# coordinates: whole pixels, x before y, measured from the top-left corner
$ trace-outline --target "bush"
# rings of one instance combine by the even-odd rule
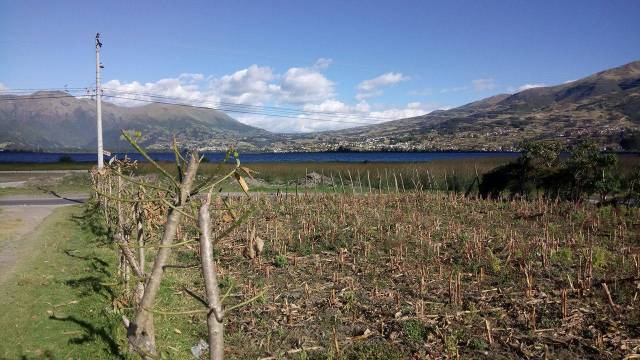
[[[71,156],[67,155],[61,155],[58,160],[59,163],[73,163],[75,162]]]
[[[548,197],[555,196],[576,201],[580,201],[593,194],[598,194],[602,202],[606,200],[607,196],[619,189],[620,182],[616,173],[617,159],[615,154],[601,152],[598,145],[588,140],[572,148],[569,156],[564,162],[560,158],[561,146],[557,143],[536,142],[525,144],[522,154],[515,162],[499,167],[484,175],[479,187],[480,194],[484,197],[497,197],[503,194],[507,194],[511,197],[524,197],[529,198],[541,192]]]
[[[288,263],[287,258],[283,255],[276,255],[274,262],[274,265],[279,268],[281,268],[285,267]]]

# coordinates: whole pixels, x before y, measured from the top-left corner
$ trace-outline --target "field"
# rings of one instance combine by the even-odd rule
[[[435,357],[545,357],[618,357],[638,349],[640,314],[637,307],[638,263],[638,210],[582,207],[544,202],[494,202],[443,195],[413,193],[396,196],[323,195],[269,199],[262,197],[260,211],[245,227],[218,245],[222,291],[230,290],[230,298],[247,299],[267,289],[263,297],[233,314],[227,321],[227,350],[230,358],[256,358],[282,355],[293,349],[309,349],[308,357],[380,358]],[[159,316],[155,320],[165,325],[157,340],[181,358],[199,338],[206,338],[205,314]],[[157,303],[158,310],[194,309],[198,305],[185,291],[203,292],[199,268],[168,270],[165,289]],[[263,255],[251,261],[241,256],[248,231],[254,227],[267,244]],[[174,261],[182,265],[197,262],[197,249],[187,247],[176,252]],[[613,303],[609,303],[603,284],[607,284]]]
[[[315,164],[251,167],[259,172],[249,187],[263,183],[268,191],[245,197],[239,185],[224,184],[232,193],[215,196],[210,211],[214,250],[221,300],[227,310],[224,320],[225,357],[232,359],[280,359],[531,358],[622,358],[640,353],[640,310],[637,303],[640,286],[640,212],[639,208],[543,199],[523,200],[489,200],[463,195],[470,181],[496,164],[430,164],[422,168],[415,164]],[[129,247],[150,270],[159,249],[171,248],[153,307],[144,309],[153,314],[158,354],[167,358],[192,359],[192,347],[207,338],[208,313],[201,303],[206,302],[197,217],[202,198],[194,198],[179,209],[184,214],[172,246],[159,245],[172,204],[156,199],[165,190],[147,189],[142,197],[138,184],[113,177],[97,187],[98,195],[81,209],[69,208],[48,223],[54,228],[47,254],[24,266],[28,269],[14,287],[6,289],[2,307],[26,298],[19,310],[5,313],[0,325],[14,324],[17,329],[0,332],[7,341],[0,353],[9,359],[20,354],[27,358],[58,357],[134,358],[120,316],[135,320],[138,309],[135,287],[139,279],[128,267],[123,249]],[[150,181],[161,189],[171,185],[146,165],[135,171],[137,181]],[[146,251],[139,255],[134,230],[142,220]],[[212,165],[203,163],[199,180],[213,173]],[[263,239],[264,249],[251,253],[256,238]],[[458,176],[461,180],[459,188],[446,185]]]
[[[411,163],[381,162],[363,162],[359,163],[341,162],[277,163],[255,163],[245,165],[256,171],[253,175],[256,179],[252,191],[294,190],[296,184],[317,190],[327,183],[311,182],[305,183],[305,177],[313,172],[329,182],[333,176],[334,187],[341,187],[339,177],[343,177],[343,184],[348,188],[353,181],[366,187],[370,183],[372,187],[377,189],[381,187],[386,191],[388,181],[393,188],[393,175],[395,174],[401,190],[404,184],[405,190],[413,189],[418,181],[424,189],[428,189],[431,180],[432,191],[436,187],[456,191],[464,190],[476,178],[476,173],[480,176],[489,171],[512,160],[504,157],[488,157],[486,158],[444,160]],[[11,174],[12,170],[21,172],[28,171],[89,170],[95,165],[91,163],[73,163],[59,162],[44,164],[20,163],[0,163],[0,182],[21,181],[27,180],[23,191],[37,191],[39,187],[57,187],[56,190],[67,191],[76,188],[86,191],[91,187],[88,176],[80,174],[65,176],[54,173]],[[635,166],[640,165],[640,157],[634,154],[618,154],[619,173],[624,174]],[[137,168],[136,173],[140,175],[156,174],[158,170],[150,164],[142,162]],[[200,167],[200,175],[209,175],[219,168],[217,163],[203,163]],[[175,173],[175,165],[170,162],[158,162],[162,167],[171,173]],[[234,165],[228,164],[224,168],[231,169]],[[5,194],[10,191],[4,188]]]
[[[488,158],[458,161],[436,161],[421,163],[296,163],[292,164],[274,163],[260,163],[248,165],[254,172],[255,179],[249,180],[253,192],[295,192],[297,187],[311,191],[352,191],[351,184],[356,183],[365,187],[369,185],[376,189],[382,188],[384,191],[395,190],[394,173],[400,190],[414,189],[417,180],[423,182],[422,187],[448,187],[452,190],[463,191],[472,182],[476,175],[476,169],[480,175],[509,160],[504,158]],[[88,173],[59,173],[55,171],[72,170],[88,170],[94,165],[87,163],[17,164],[0,164],[0,196],[9,195],[64,194],[83,192],[90,192],[91,183]],[[156,176],[158,171],[148,163],[141,163],[136,170],[137,175]],[[210,175],[218,168],[218,164],[202,163],[200,173],[204,176]],[[169,173],[175,173],[175,167],[171,162],[160,163]],[[222,188],[227,191],[237,190],[233,182],[223,183]],[[233,165],[229,164],[224,169],[232,169]]]

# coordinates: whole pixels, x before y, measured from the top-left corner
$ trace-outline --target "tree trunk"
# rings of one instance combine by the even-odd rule
[[[212,243],[210,239],[210,217],[209,212],[210,194],[200,208],[198,222],[201,234],[200,237],[200,249],[202,269],[209,311],[207,318],[209,343],[210,360],[222,360],[224,356],[224,345],[223,334],[224,332],[222,306],[220,300],[216,264],[212,257]]]
[[[145,288],[144,293],[136,314],[135,320],[129,324],[128,331],[128,336],[129,342],[133,349],[142,355],[143,358],[152,358],[156,356],[157,352],[155,346],[155,335],[153,329],[153,320],[152,313],[148,310],[153,307],[160,285],[163,275],[165,265],[171,250],[170,246],[174,239],[182,217],[182,213],[170,208],[159,249],[156,255],[150,275]],[[183,208],[188,200],[192,187],[198,166],[198,159],[197,154],[193,153],[190,158],[186,173],[180,186],[180,193],[174,203],[174,206],[179,209]]]

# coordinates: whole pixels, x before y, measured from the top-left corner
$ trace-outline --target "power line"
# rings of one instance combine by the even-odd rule
[[[371,123],[351,121],[341,120],[301,117],[297,117],[289,115],[264,113],[255,111],[248,111],[237,109],[229,109],[222,107],[217,107],[198,105],[176,103],[159,101],[157,100],[150,100],[111,95],[102,95],[105,97],[152,103],[186,107],[203,109],[216,110],[225,112],[249,114],[296,119],[301,120],[321,121],[330,122],[346,123],[362,125],[372,125]]]
[[[297,113],[301,115],[325,115],[330,116],[363,119],[375,121],[394,121],[386,117],[379,117],[355,113],[320,111],[306,110],[275,106],[258,105],[240,104],[221,101],[211,101],[201,98],[195,98],[173,97],[146,92],[138,92],[118,90],[111,88],[103,88],[104,91],[118,93],[127,95],[142,96],[152,98],[157,98],[165,100],[189,102],[199,102],[209,104],[218,104],[222,106],[242,108],[253,111],[267,110],[279,111],[293,113]],[[427,113],[419,116],[426,116],[434,118],[441,118],[450,119],[457,115],[440,115]],[[461,116],[470,116],[476,113],[470,112],[463,110],[457,110],[465,113]]]
[[[150,93],[138,92],[131,92],[107,88],[103,88],[104,90],[128,95],[146,96],[146,97],[177,101],[183,101],[187,102],[192,101],[199,101],[214,104],[219,104],[220,106],[231,107],[242,109],[260,111],[258,110],[276,111],[288,113],[293,113],[303,115],[325,115],[335,117],[353,118],[364,119],[375,121],[388,121],[388,118],[365,115],[354,113],[320,111],[318,111],[271,106],[240,104],[221,101],[210,101],[200,98],[188,98],[172,97]]]
[[[22,93],[45,92],[52,92],[56,91],[69,92],[73,92],[87,89],[86,87],[82,88],[76,87],[66,87],[64,88],[32,88],[10,89],[0,89],[0,94]]]
[[[28,100],[51,99],[57,99],[73,97],[74,98],[78,98],[91,97],[94,95],[77,95],[75,96],[68,94],[64,95],[60,95],[26,96],[20,96],[8,97],[9,95],[0,95],[0,101],[9,101]]]
[[[187,99],[144,92],[123,91],[110,88],[102,88],[103,97],[125,100],[205,109],[216,110],[225,112],[256,115],[304,120],[343,123],[359,125],[371,125],[392,120],[394,119],[361,115],[356,113],[330,112],[315,111],[273,106],[263,106],[231,103],[221,101],[213,102],[200,98]],[[73,96],[80,98],[93,97],[96,93],[87,93],[79,95],[72,95],[72,93],[87,92],[94,89],[84,87],[65,88],[29,88],[0,90],[0,101],[29,100],[63,98]],[[27,95],[11,94],[11,92],[28,91],[54,91],[57,90],[64,90],[66,94],[56,95]],[[456,115],[423,114],[424,117],[450,119]],[[135,96],[131,97],[116,95],[108,95],[109,92]],[[466,117],[474,113],[457,115]],[[15,95],[10,98],[6,96]],[[139,98],[146,97],[151,99]]]

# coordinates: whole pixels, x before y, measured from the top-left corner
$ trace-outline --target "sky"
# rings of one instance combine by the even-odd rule
[[[232,103],[352,114],[353,123],[325,122],[302,118],[267,117],[253,114],[229,114],[240,121],[276,132],[303,132],[351,127],[354,122],[370,123],[420,115],[438,109],[447,109],[499,93],[516,92],[526,88],[559,84],[640,59],[640,0],[496,1],[332,1],[245,1],[241,0],[217,1],[66,1],[0,0],[0,89],[83,87],[95,87],[95,32],[102,34],[103,87],[121,92],[152,93],[201,104]],[[142,103],[111,98],[120,105],[135,106]]]

